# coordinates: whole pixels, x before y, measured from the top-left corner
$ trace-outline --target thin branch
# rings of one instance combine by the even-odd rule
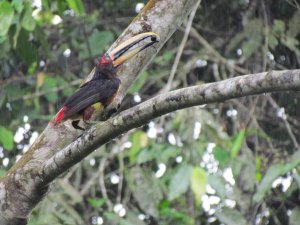
[[[100,164],[97,171],[94,172],[92,176],[85,184],[82,188],[80,192],[80,193],[82,196],[86,195],[89,190],[97,181],[101,174],[101,162]]]
[[[282,120],[291,139],[295,149],[299,149],[299,143],[298,143],[296,138],[288,121],[287,122],[287,117],[284,112],[283,115],[280,117]],[[275,100],[271,97],[269,97],[269,101],[272,105],[272,106],[278,110],[280,109],[280,107]]]
[[[81,24],[83,32],[85,39],[86,46],[88,51],[89,59],[89,60],[92,64],[93,62],[94,64],[92,51],[88,37],[87,31],[85,25],[84,20],[82,24]]]
[[[163,92],[167,92],[172,89],[171,88],[172,82],[175,76],[179,62],[183,52],[185,46],[188,39],[194,18],[197,10],[201,1],[202,0],[198,0],[198,1],[195,6],[189,17],[186,27],[184,35],[182,40],[178,48],[176,56],[173,64],[171,70],[166,86],[163,91]]]
[[[198,32],[195,28],[192,27],[190,32],[193,37],[196,38],[201,45],[206,48],[209,53],[210,53],[215,57],[223,64],[227,66],[228,68],[232,68],[237,72],[243,74],[249,73],[249,71],[239,66],[232,63],[230,63],[230,61],[224,57],[207,42]]]
[[[111,210],[112,212],[113,207],[112,203],[109,198],[107,194],[104,178],[104,172],[107,158],[106,160],[106,158],[102,158],[100,164],[100,172],[99,181],[101,192],[103,197],[106,201],[106,204],[110,212]]]
[[[120,168],[119,171],[119,177],[118,190],[117,199],[117,203],[121,203],[122,193],[123,184],[124,172],[125,168],[124,167],[124,154],[122,150],[118,155],[119,167]]]
[[[263,14],[263,19],[264,27],[263,31],[264,35],[264,42],[262,50],[262,61],[263,59],[262,66],[262,70],[265,71],[266,71],[267,67],[267,55],[269,43],[269,30],[268,17],[265,4],[264,5],[264,1],[261,1],[262,8]]]
[[[285,0],[286,2],[294,7],[299,10],[300,8],[300,4],[296,1],[298,0]]]
[[[82,79],[77,79],[65,85],[60,86],[53,88],[50,89],[45,91],[39,91],[32,94],[25,95],[23,96],[18,96],[12,99],[11,101],[24,100],[26,100],[43,96],[47,94],[53,93],[56,92],[61,91],[70,86],[70,85],[73,86],[79,85],[82,81]]]

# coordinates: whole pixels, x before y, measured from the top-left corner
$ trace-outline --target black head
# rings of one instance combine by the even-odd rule
[[[98,65],[96,67],[95,78],[102,79],[110,79],[116,76],[117,69],[114,64],[112,59],[111,58],[108,53],[105,53],[101,58],[99,61]]]

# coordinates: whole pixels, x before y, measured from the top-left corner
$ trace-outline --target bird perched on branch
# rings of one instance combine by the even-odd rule
[[[56,115],[53,121],[54,126],[71,118],[73,127],[76,129],[85,130],[78,125],[80,120],[86,121],[90,119],[93,113],[97,110],[102,110],[114,101],[115,97],[117,96],[121,81],[117,76],[117,68],[126,61],[134,56],[141,51],[159,41],[159,36],[155,33],[151,32],[147,32],[135,36],[124,42],[110,52],[103,55],[95,69],[91,79],[85,83],[71,96],[67,99],[63,106]],[[139,45],[142,41],[143,45]]]

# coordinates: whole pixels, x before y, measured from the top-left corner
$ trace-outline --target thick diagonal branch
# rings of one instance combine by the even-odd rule
[[[29,213],[42,198],[48,189],[47,183],[42,179],[43,177],[40,173],[46,161],[66,146],[70,144],[79,135],[77,131],[70,127],[67,122],[59,126],[53,127],[51,123],[49,124],[28,151],[23,156],[9,171],[0,181],[0,225],[12,224],[14,225],[21,224],[25,224]],[[162,1],[154,0],[149,0],[143,10],[132,22],[113,45],[113,47],[133,36],[140,33],[152,31],[158,34],[161,40],[155,48],[160,49],[187,16],[198,0],[166,0]],[[111,106],[111,109],[117,108],[130,87],[139,74],[148,64],[154,56],[156,52],[153,48],[148,48],[126,63],[119,68],[118,74],[121,80],[121,89],[117,98]],[[59,170],[59,164],[57,164]]]

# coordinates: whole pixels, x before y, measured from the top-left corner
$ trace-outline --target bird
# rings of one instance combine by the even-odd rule
[[[83,84],[74,94],[67,98],[61,109],[57,113],[53,121],[54,126],[68,120],[72,120],[72,126],[76,129],[82,130],[86,130],[78,125],[81,119],[85,122],[89,120],[95,111],[103,110],[106,107],[113,102],[118,93],[121,83],[121,82],[117,75],[117,70],[119,66],[140,52],[158,42],[159,42],[159,35],[153,32],[145,32],[132,37],[121,44],[109,52],[106,52],[100,59],[92,73],[91,79]],[[139,45],[142,41],[144,44]]]

